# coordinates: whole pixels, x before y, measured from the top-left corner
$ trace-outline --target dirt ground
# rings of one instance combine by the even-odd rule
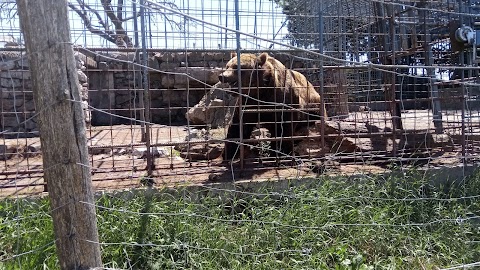
[[[276,166],[269,166],[267,162],[259,162],[258,158],[246,160],[242,170],[238,161],[230,165],[218,158],[210,161],[189,161],[180,157],[180,153],[174,149],[174,145],[186,142],[187,135],[191,134],[191,128],[184,126],[171,126],[155,125],[151,126],[152,142],[156,155],[152,179],[157,187],[168,186],[198,184],[212,182],[248,180],[252,181],[274,179],[312,177],[319,173],[336,175],[340,174],[381,173],[389,170],[393,159],[398,166],[411,166],[414,160],[416,166],[452,166],[461,162],[462,154],[461,142],[465,141],[465,150],[469,157],[468,162],[476,162],[480,138],[480,113],[470,111],[465,126],[465,136],[462,135],[461,117],[460,112],[452,111],[444,112],[442,120],[445,135],[440,142],[432,146],[422,142],[422,136],[430,136],[434,129],[431,112],[426,111],[403,112],[402,117],[404,129],[410,131],[417,131],[416,139],[420,135],[420,145],[427,145],[420,150],[414,151],[405,147],[414,147],[418,148],[418,144],[405,143],[398,139],[397,157],[392,156],[392,139],[385,139],[385,151],[374,152],[377,142],[365,134],[347,135],[342,140],[347,138],[358,146],[354,152],[348,153],[337,150],[333,153],[327,153],[325,157],[328,161],[320,164],[307,158],[300,159]],[[141,187],[145,181],[146,169],[145,147],[141,140],[141,126],[117,125],[119,126],[93,127],[87,131],[88,141],[93,184],[96,190],[123,189]],[[7,160],[0,160],[0,197],[6,197],[32,195],[44,192],[45,184],[42,177],[42,162],[39,138],[0,139],[0,144],[7,145],[11,152]],[[390,130],[389,115],[384,112],[367,112],[350,113],[348,118],[340,120],[353,126],[374,125],[385,134]],[[222,139],[222,132],[218,132],[213,138]]]

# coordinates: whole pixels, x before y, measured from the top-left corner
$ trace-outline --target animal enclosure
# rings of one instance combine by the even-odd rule
[[[96,0],[86,5],[70,4],[71,29],[86,121],[91,166],[95,188],[100,189],[117,189],[140,186],[147,175],[159,186],[247,179],[295,178],[323,174],[351,174],[361,172],[381,172],[400,167],[437,167],[475,164],[478,158],[480,114],[477,43],[474,34],[477,26],[478,8],[474,1],[288,1],[241,0],[237,9],[232,1],[175,1],[165,5],[146,0],[143,13],[137,14],[136,2],[126,1],[114,18]],[[2,6],[0,26],[0,186],[2,197],[44,192],[42,158],[28,60],[14,7],[7,2]],[[303,74],[322,98],[316,106],[326,106],[327,116],[277,100],[267,102],[219,79],[233,52],[259,54],[266,52],[289,69]],[[237,143],[238,158],[233,160],[223,158],[225,141]],[[227,136],[232,127],[240,129],[255,125],[251,133],[233,137]],[[297,113],[303,114],[301,119],[287,121],[278,128],[268,128]],[[298,124],[303,128],[284,136],[283,129]],[[292,151],[284,152],[275,148],[276,144],[292,144]],[[104,25],[115,25],[115,29],[103,28],[98,19],[103,17]],[[241,86],[252,92],[260,89],[250,85]],[[258,121],[243,121],[256,113]]]

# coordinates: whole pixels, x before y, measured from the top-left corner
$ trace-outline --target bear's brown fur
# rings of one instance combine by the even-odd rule
[[[262,53],[258,56],[254,54],[240,54],[242,98],[243,108],[251,111],[243,111],[243,138],[249,138],[253,129],[259,125],[266,128],[277,138],[293,136],[298,129],[307,125],[307,119],[319,119],[318,116],[327,116],[325,107],[321,105],[321,97],[304,75],[296,71],[288,69],[280,62],[266,53]],[[237,69],[238,61],[236,54],[232,54],[232,59],[227,63],[225,71],[219,75],[220,81],[229,83],[231,87],[238,86],[239,77]],[[240,130],[239,123],[240,117],[237,112],[233,119],[227,135],[227,139],[240,137]],[[273,143],[272,150],[278,150],[285,154],[290,154],[293,150],[293,142],[280,140]],[[231,160],[236,154],[237,144],[233,142],[226,142],[226,158]],[[263,109],[276,109],[276,112],[260,111]],[[311,111],[301,111],[308,108],[318,109]],[[291,111],[292,107],[299,110]]]

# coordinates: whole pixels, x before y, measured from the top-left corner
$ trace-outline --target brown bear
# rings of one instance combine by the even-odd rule
[[[293,152],[293,141],[279,138],[293,136],[300,128],[308,125],[308,120],[318,120],[320,116],[327,116],[325,108],[321,103],[321,97],[303,74],[286,68],[281,62],[265,53],[258,55],[245,53],[240,55],[241,75],[242,110],[240,115],[237,111],[234,115],[232,122],[227,134],[227,139],[238,139],[240,135],[240,117],[242,117],[243,138],[249,138],[253,130],[260,126],[268,129],[276,140],[271,141],[271,149],[276,153],[281,152],[287,155]],[[238,86],[238,59],[236,54],[232,52],[232,59],[227,63],[225,71],[219,75],[219,80],[230,84],[232,88]],[[238,142],[226,142],[225,149],[225,159],[233,159],[237,152]],[[317,110],[302,110],[312,108]]]

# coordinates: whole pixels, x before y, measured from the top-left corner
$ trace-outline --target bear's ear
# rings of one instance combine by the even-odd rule
[[[268,53],[265,52],[261,54],[258,58],[258,62],[260,66],[263,66],[266,62],[268,57],[269,57]]]
[[[237,56],[237,53],[235,52],[231,52],[231,58],[233,58]]]

